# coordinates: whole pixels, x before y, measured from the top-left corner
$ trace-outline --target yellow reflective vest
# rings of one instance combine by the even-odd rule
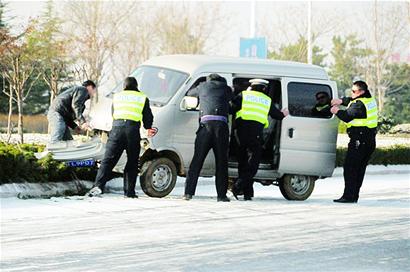
[[[125,90],[118,93],[114,94],[113,99],[113,116],[114,120],[121,119],[130,120],[138,122],[141,122],[142,118],[142,114],[146,99],[146,95],[140,92],[136,91]]]
[[[247,120],[259,122],[263,124],[265,128],[269,126],[268,116],[271,104],[271,98],[263,93],[255,91],[242,91],[242,105],[241,110],[238,111],[236,115],[236,119],[241,118],[244,120]]]
[[[353,127],[361,127],[376,128],[378,123],[378,111],[376,101],[373,97],[369,98],[358,98],[354,100],[349,103],[348,108],[351,104],[357,102],[355,101],[360,101],[365,105],[366,109],[366,118],[356,119],[354,119],[346,124],[348,128]]]

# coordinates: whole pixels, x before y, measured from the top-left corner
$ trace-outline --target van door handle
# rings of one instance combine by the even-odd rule
[[[289,138],[293,138],[294,133],[295,129],[293,128],[289,128],[288,131]]]

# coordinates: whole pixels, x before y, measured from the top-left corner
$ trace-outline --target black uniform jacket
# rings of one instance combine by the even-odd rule
[[[82,86],[75,86],[66,90],[57,96],[51,104],[50,109],[55,111],[59,113],[63,117],[65,121],[68,126],[74,129],[78,125],[73,121],[77,120],[81,124],[85,122],[85,120],[83,116],[83,112],[85,108],[85,101],[89,99],[90,97],[86,88]]]
[[[336,116],[341,120],[347,123],[355,119],[360,119],[367,118],[367,113],[365,105],[359,100],[350,105],[346,110],[339,110]],[[359,127],[351,127],[346,130],[350,138],[361,138],[374,137],[377,131],[377,128]],[[371,93],[367,92],[362,95],[354,99],[350,97],[342,97],[342,105],[347,106],[350,102],[358,99],[359,98],[371,98]]]
[[[200,117],[207,115],[216,115],[228,117],[229,111],[229,102],[232,98],[232,91],[230,87],[224,82],[212,80],[200,84],[195,88],[188,91],[187,94],[189,96],[194,96],[199,98],[200,106]]]

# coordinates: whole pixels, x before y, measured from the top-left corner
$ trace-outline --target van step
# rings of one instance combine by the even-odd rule
[[[273,168],[271,164],[269,163],[260,163],[259,165],[259,169],[266,170],[271,170]],[[238,162],[229,162],[228,165],[231,168],[237,168],[238,166]]]

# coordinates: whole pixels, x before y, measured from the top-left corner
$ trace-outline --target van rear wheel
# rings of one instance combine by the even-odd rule
[[[151,197],[155,197],[159,198],[167,196],[174,188],[176,183],[177,175],[176,166],[170,159],[166,158],[158,158],[150,161],[145,162],[142,168],[140,179],[140,184],[142,189],[144,193]]]
[[[315,183],[316,178],[311,176],[299,175],[287,175],[289,174],[283,176],[279,183],[279,187],[282,194],[287,200],[306,200],[310,196],[314,189]]]

